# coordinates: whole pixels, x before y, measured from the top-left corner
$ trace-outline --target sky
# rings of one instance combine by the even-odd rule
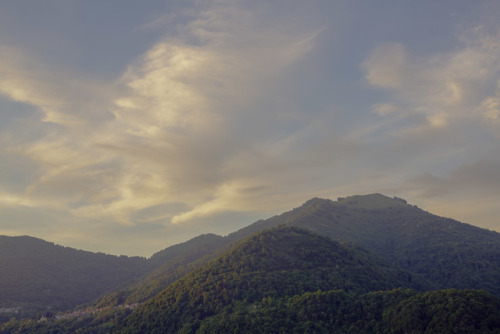
[[[429,212],[500,232],[500,1],[445,0],[421,1],[397,0],[274,0],[168,0],[3,0],[0,4],[0,235],[29,235],[70,247],[113,254],[150,256],[157,251],[204,233],[225,235],[251,223],[295,208],[313,197],[330,198],[375,192],[403,198]]]

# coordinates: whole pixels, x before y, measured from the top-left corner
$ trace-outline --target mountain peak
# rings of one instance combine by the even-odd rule
[[[339,198],[337,203],[345,206],[354,207],[362,209],[366,209],[370,210],[387,208],[391,207],[395,207],[407,205],[407,202],[403,199],[401,199],[396,197],[392,198],[378,193],[373,193],[373,194],[349,196],[344,198]]]

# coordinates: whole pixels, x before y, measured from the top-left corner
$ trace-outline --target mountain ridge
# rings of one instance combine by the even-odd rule
[[[480,288],[500,296],[500,234],[498,233],[431,214],[397,197],[392,198],[376,193],[375,194],[340,197],[335,201],[328,199],[312,198],[299,207],[267,219],[258,221],[223,237],[213,234],[200,235],[185,242],[168,247],[152,255],[148,260],[137,258],[143,268],[130,277],[136,283],[107,295],[96,304],[104,306],[141,302],[152,297],[170,284],[228,250],[240,241],[254,233],[280,225],[287,225],[301,227],[342,242],[354,243],[382,258],[387,262],[425,277],[437,283],[439,288]],[[19,240],[36,240],[43,243],[41,239],[26,236]],[[48,243],[60,249],[72,249]],[[87,298],[84,302],[91,302],[91,298]],[[116,257],[124,260],[129,257]],[[2,256],[0,252],[0,270]],[[105,254],[86,252],[90,254]]]
[[[134,283],[98,299],[94,308],[108,310],[85,319],[66,322],[50,321],[38,326],[57,332],[71,332],[85,328],[96,332],[202,332],[225,331],[227,325],[243,330],[271,332],[273,328],[302,328],[304,332],[386,332],[386,328],[399,328],[398,333],[415,329],[462,332],[482,327],[483,332],[495,332],[500,326],[500,271],[500,234],[429,213],[398,198],[392,198],[379,194],[347,196],[335,200],[312,198],[299,207],[267,219],[258,221],[224,237],[211,234],[205,234],[155,253],[149,260],[141,259],[148,268],[136,278]],[[7,334],[19,326],[14,320],[2,327]],[[19,322],[20,327],[33,328],[33,324]],[[333,310],[328,303],[338,305]],[[0,270],[2,256],[0,241]],[[442,317],[453,319],[442,322]],[[65,249],[52,244],[52,248]],[[332,313],[322,311],[323,306]],[[432,316],[437,311],[440,317]],[[121,257],[127,263],[128,257]],[[32,240],[28,237],[19,240]]]

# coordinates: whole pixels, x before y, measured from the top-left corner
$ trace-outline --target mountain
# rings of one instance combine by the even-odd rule
[[[137,257],[113,256],[100,253],[93,253],[60,246],[36,238],[24,236],[20,237],[14,237],[0,236],[0,308],[13,307],[23,307],[23,312],[28,314],[34,312],[58,311],[72,308],[82,303],[91,301],[104,293],[108,293],[125,285],[147,272],[149,266],[146,259]]]
[[[260,301],[264,298],[281,298],[321,290],[341,290],[351,293],[365,293],[371,291],[388,290],[400,287],[408,288],[429,289],[430,285],[410,273],[388,264],[355,247],[341,244],[330,239],[296,227],[281,227],[258,233],[243,242],[224,255],[178,280],[170,285],[154,298],[142,305],[127,318],[125,326],[131,333],[148,332],[159,332],[172,333],[189,329],[188,333],[196,329],[200,322],[223,311],[227,307],[239,302],[250,304]]]
[[[265,309],[269,306],[279,311],[281,306],[264,303],[263,298],[269,297],[286,304],[293,296],[316,291],[338,291],[363,298],[375,290],[384,290],[401,287],[414,289],[419,304],[428,289],[482,289],[496,296],[484,297],[480,291],[466,290],[473,302],[486,303],[486,309],[478,308],[470,311],[486,314],[490,303],[495,303],[500,294],[500,234],[431,214],[398,198],[392,198],[379,194],[340,198],[336,201],[314,198],[293,210],[255,223],[224,237],[211,234],[203,235],[156,253],[150,259],[117,257],[74,250],[27,237],[17,238],[0,238],[0,307],[28,305],[40,309],[50,306],[54,310],[72,307],[81,302],[87,302],[106,292],[115,291],[99,299],[95,306],[108,308],[112,321],[97,317],[113,328],[118,322],[122,326],[133,327],[133,319],[150,323],[149,317],[178,317],[180,322],[167,324],[176,327],[187,324],[203,329],[221,314],[235,318],[234,312],[255,307]],[[279,251],[304,242],[304,255],[317,246],[319,251],[333,247],[327,253],[343,252],[347,262],[337,263],[325,254],[318,257],[303,257],[299,254]],[[301,241],[292,243],[278,237],[268,238],[262,231],[282,225],[301,230]],[[126,321],[118,321],[127,315],[126,311],[116,315],[120,305],[137,303],[141,305]],[[264,240],[258,247],[239,248],[257,235]],[[229,289],[219,285],[217,293],[212,290],[219,280],[232,282]],[[199,310],[190,300],[203,301]],[[381,306],[385,315],[393,311],[385,306]],[[346,307],[367,307],[349,302]],[[461,290],[453,298],[464,299]],[[317,260],[327,259],[323,268]],[[406,295],[398,303],[415,296]],[[381,322],[379,313],[376,323],[386,327]],[[351,259],[361,260],[356,267]],[[238,291],[242,295],[234,295],[231,291]],[[340,247],[334,252],[333,245]],[[303,233],[314,233],[307,237]],[[187,314],[182,309],[190,310]]]
[[[170,283],[161,291],[144,303],[96,309],[82,317],[59,320],[49,319],[41,322],[11,320],[0,327],[0,333],[70,333],[74,332],[97,333],[281,333],[285,332],[366,333],[500,333],[500,298],[485,291],[468,289],[460,290],[453,289],[435,290],[437,281],[424,278],[425,274],[412,273],[351,242],[339,242],[327,237],[293,225],[299,222],[308,222],[310,226],[321,226],[325,232],[331,226],[331,215],[339,215],[331,206],[347,200],[341,207],[355,223],[359,217],[372,215],[379,209],[386,218],[388,208],[416,210],[415,215],[421,217],[422,213],[432,219],[437,218],[397,199],[389,199],[376,196],[377,200],[365,205],[365,198],[343,199],[336,202],[316,199],[306,202],[302,207],[280,216],[256,223],[261,229],[287,217],[289,224],[271,228],[243,237],[255,225],[224,238],[212,235],[201,236],[185,243],[168,248],[157,255],[158,262],[186,263],[176,268],[185,274]],[[446,225],[438,219],[437,223],[429,223],[437,232],[448,226],[451,236],[440,237],[445,243],[456,239],[463,242],[460,230],[469,226],[445,219],[450,225]],[[472,228],[472,238],[494,243],[495,233]],[[202,245],[213,252],[200,257],[199,249]],[[378,244],[362,233],[359,239]],[[157,281],[164,277],[159,265]],[[401,233],[410,229],[402,223]],[[215,247],[214,242],[224,246]],[[428,224],[419,220],[424,227]],[[348,227],[340,226],[339,231]]]
[[[159,259],[161,254],[176,254],[155,271],[137,284],[99,301],[98,306],[141,302],[147,300],[179,278],[227,251],[232,246],[247,237],[262,230],[281,225],[287,225],[301,227],[336,240],[356,244],[381,257],[388,262],[423,276],[434,284],[436,288],[483,289],[500,297],[500,234],[429,213],[399,198],[392,198],[379,194],[370,194],[340,198],[336,201],[326,199],[314,198],[306,202],[301,206],[277,216],[258,221],[225,237],[211,235],[198,237],[180,245],[172,246],[154,256]]]
[[[99,297],[97,304],[102,307],[142,301],[155,295],[170,283],[192,271],[190,264],[219,248],[223,237],[212,234],[201,235],[186,242],[169,247],[155,254],[149,259],[138,257],[115,256],[78,250],[58,245],[28,236],[14,237],[0,236],[0,324],[16,313],[1,313],[2,308],[20,308],[24,317],[37,313],[56,312],[74,308],[79,305],[93,302]]]
[[[259,221],[228,236],[230,238],[237,239],[263,229],[284,224],[306,228],[319,234],[331,237],[336,240],[352,242],[382,257],[388,262],[422,275],[436,284],[440,288],[483,289],[500,297],[500,234],[495,232],[431,214],[398,198],[392,198],[379,194],[340,198],[336,201],[316,198],[310,200],[300,207],[269,219]]]
[[[420,292],[406,288],[426,289],[430,287],[416,275],[389,264],[351,244],[343,244],[301,228],[281,226],[257,233],[244,240],[224,254],[173,283],[159,294],[133,311],[127,308],[110,308],[85,317],[66,320],[24,321],[11,320],[0,327],[0,333],[173,333],[409,333],[498,333],[500,329],[500,298],[480,290],[447,290]]]

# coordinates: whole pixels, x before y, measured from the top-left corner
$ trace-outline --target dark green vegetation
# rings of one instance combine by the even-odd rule
[[[400,199],[374,194],[344,198],[337,201],[313,199],[298,208],[284,214],[260,221],[225,237],[208,234],[168,248],[156,254],[150,259],[110,257],[122,261],[135,283],[99,299],[95,305],[106,309],[83,319],[38,321],[9,321],[0,332],[11,333],[67,333],[71,332],[92,333],[195,333],[233,332],[249,333],[500,333],[500,234],[430,214]],[[135,311],[115,306],[140,302]],[[69,273],[79,270],[76,263]],[[94,280],[89,275],[81,280]],[[107,289],[116,289],[110,284]]]
[[[266,299],[254,304],[239,304],[232,308],[228,308],[201,323],[197,333],[465,333],[498,333],[500,326],[500,299],[485,292],[472,290],[443,290],[434,292],[418,293],[413,290],[398,290],[375,292],[359,295],[348,294],[343,291],[316,292],[278,299]]]
[[[404,333],[467,333],[499,333],[500,323],[500,299],[483,291],[471,290],[445,290],[422,293],[409,290],[396,289],[389,291],[372,292],[360,295],[350,294],[340,290],[322,291],[281,298],[265,298],[255,303],[235,302],[229,305],[213,316],[198,320],[185,322],[180,330],[172,331],[159,327],[149,329],[143,319],[136,319],[135,327],[116,326],[131,318],[130,313],[122,311],[104,312],[96,316],[77,320],[46,321],[42,322],[12,321],[0,327],[0,333],[125,333],[261,333],[265,334],[312,333],[389,333],[393,334]]]
[[[344,246],[328,238],[319,236],[305,230],[291,227],[284,227],[261,232],[250,238],[225,255],[211,262],[207,266],[195,271],[172,284],[154,298],[135,311],[127,320],[126,327],[134,332],[176,332],[187,326],[195,330],[199,321],[222,311],[225,307],[238,301],[248,303],[259,301],[263,298],[280,298],[320,290],[343,290],[347,292],[357,293],[405,287],[426,288],[409,274],[372,258],[367,254],[357,249]]]
[[[122,304],[131,304],[144,301],[154,296],[171,283],[190,272],[195,268],[206,262],[207,254],[216,254],[221,252],[221,246],[227,241],[223,237],[212,234],[206,234],[194,238],[184,243],[172,246],[153,255],[149,261],[154,269],[140,281],[124,289],[105,296],[97,301],[96,306],[103,307],[116,306]]]

